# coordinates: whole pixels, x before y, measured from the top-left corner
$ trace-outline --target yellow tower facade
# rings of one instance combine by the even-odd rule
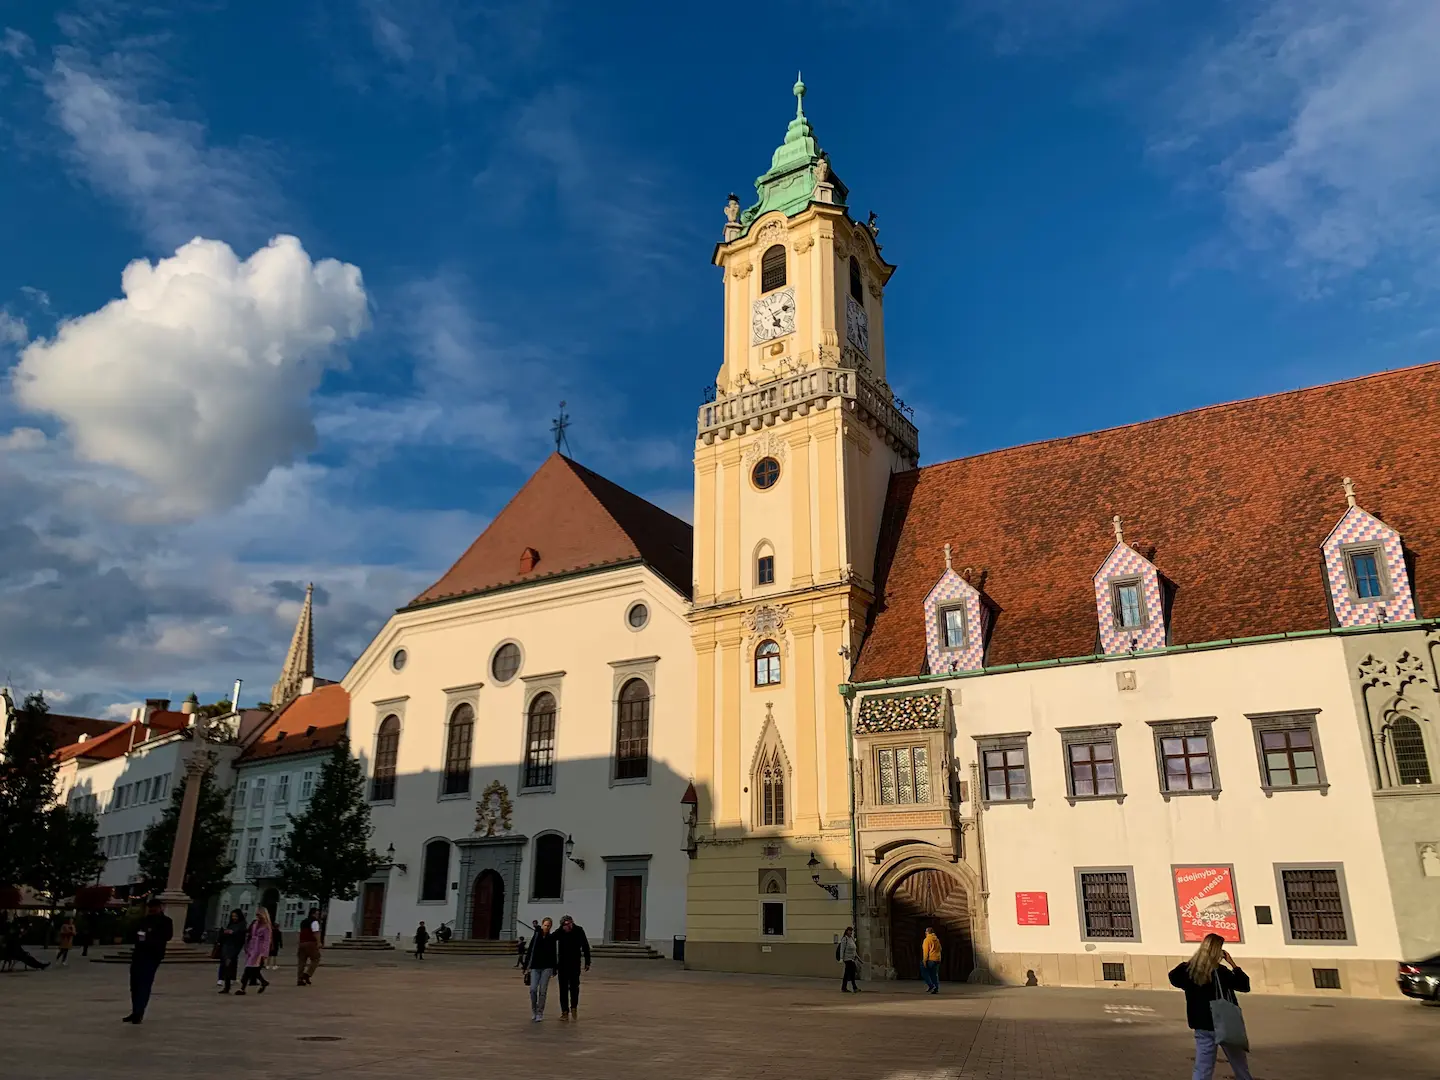
[[[874,220],[857,224],[846,206],[848,192],[818,147],[803,108],[804,85],[796,82],[797,111],[768,171],[757,180],[758,202],[744,210],[732,194],[714,261],[724,271],[724,352],[713,399],[699,410],[695,459],[693,634],[697,661],[695,808],[687,909],[687,965],[705,969],[834,974],[834,941],[854,915],[853,774],[848,721],[838,685],[846,680],[874,595],[876,548],[890,475],[918,463],[918,437],[886,383],[882,298],[894,268],[881,257]]]

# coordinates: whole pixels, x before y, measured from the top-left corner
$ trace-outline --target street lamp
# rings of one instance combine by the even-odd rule
[[[581,858],[576,858],[573,853],[575,846],[575,842],[572,836],[567,835],[565,846],[565,850],[566,858],[577,866],[581,870],[585,870],[585,861]]]
[[[826,892],[832,900],[839,900],[840,884],[821,883],[819,872],[821,864],[812,851],[806,867],[811,871],[812,882]]]
[[[395,862],[395,848],[392,842],[387,848],[387,857],[388,861],[385,866],[397,868],[403,874],[408,873],[408,868],[406,864]]]

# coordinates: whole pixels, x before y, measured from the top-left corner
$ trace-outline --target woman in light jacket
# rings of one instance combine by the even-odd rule
[[[853,927],[847,927],[838,945],[837,952],[837,957],[844,965],[842,980],[842,992],[846,992],[853,987],[853,992],[860,992],[857,981],[859,958]]]
[[[245,968],[242,976],[240,988],[235,992],[236,996],[245,995],[247,986],[257,982],[259,985],[258,993],[263,993],[268,986],[262,970],[263,965],[269,954],[273,930],[268,910],[262,904],[257,911],[255,919],[251,924],[245,950]]]
[[[1224,948],[1224,939],[1216,934],[1208,934],[1191,959],[1176,966],[1169,974],[1170,983],[1185,992],[1187,1021],[1194,1034],[1197,1049],[1192,1080],[1211,1080],[1215,1068],[1217,1046],[1210,1003],[1221,995],[1250,992],[1250,981]],[[1225,1055],[1236,1080],[1252,1080],[1245,1051],[1224,1045]]]

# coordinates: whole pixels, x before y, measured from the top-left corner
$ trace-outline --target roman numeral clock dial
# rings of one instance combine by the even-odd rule
[[[793,288],[787,288],[762,297],[754,302],[752,317],[752,344],[756,345],[795,332],[795,305]]]

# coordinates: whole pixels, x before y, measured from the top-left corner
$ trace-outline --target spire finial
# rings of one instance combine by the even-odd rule
[[[1112,523],[1115,537],[1118,544],[1124,544],[1122,521],[1121,515],[1117,514],[1112,517]]]
[[[946,542],[944,546],[944,552],[945,566],[947,571],[952,570],[952,552],[950,543]]]
[[[797,71],[797,79],[792,89],[793,94],[797,99],[797,109],[796,118],[804,120],[803,105],[803,98],[806,92],[806,87],[801,76],[800,72]]]
[[[1357,504],[1353,480],[1348,476],[1342,478],[1342,485],[1346,496],[1348,507],[1354,508]]]
[[[552,423],[551,433],[554,440],[556,453],[561,453],[562,444],[565,450],[570,451],[566,430],[570,424],[570,419],[565,410],[567,402],[562,400],[559,404],[559,413]]]

